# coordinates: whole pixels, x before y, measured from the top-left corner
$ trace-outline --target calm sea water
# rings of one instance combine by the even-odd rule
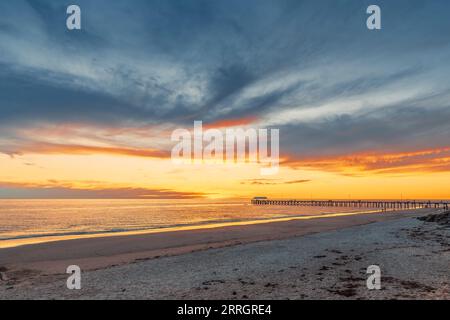
[[[0,241],[5,240],[51,236],[78,235],[111,232],[137,231],[180,226],[187,226],[239,221],[280,218],[307,215],[317,215],[341,212],[356,212],[368,209],[354,208],[289,207],[267,206],[253,206],[247,201],[179,200],[0,200]]]

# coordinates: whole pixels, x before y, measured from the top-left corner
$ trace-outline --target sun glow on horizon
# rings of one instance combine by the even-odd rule
[[[399,199],[400,197],[414,199],[446,199],[450,197],[447,185],[450,178],[450,172],[412,172],[397,174],[381,174],[368,172],[363,174],[345,174],[306,167],[304,169],[281,165],[279,175],[266,177],[259,174],[260,165],[244,163],[181,165],[175,166],[170,159],[147,158],[139,156],[94,154],[88,155],[60,154],[27,154],[13,157],[0,154],[0,183],[1,197],[8,197],[8,189],[23,190],[26,195],[28,190],[60,190],[64,196],[71,197],[71,191],[84,191],[88,194],[97,192],[100,198],[116,197],[121,194],[134,198],[158,197],[158,191],[171,191],[173,197],[203,197],[212,199],[231,198],[250,198],[256,195],[265,195],[273,198],[338,199],[356,198],[367,199]],[[30,193],[30,197],[40,197],[38,193]],[[159,196],[166,197],[171,195],[163,193]],[[157,193],[146,194],[146,190]]]

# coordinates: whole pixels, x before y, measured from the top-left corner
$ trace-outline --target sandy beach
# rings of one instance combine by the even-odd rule
[[[380,299],[450,299],[450,230],[448,225],[431,221],[422,221],[416,218],[437,212],[431,209],[375,213],[242,225],[235,225],[155,233],[74,239],[0,249],[0,299],[357,299],[361,298]],[[65,269],[70,265],[79,265],[82,270],[82,290],[67,290]],[[382,272],[382,290],[368,290],[366,286],[366,270],[369,265],[379,265]]]

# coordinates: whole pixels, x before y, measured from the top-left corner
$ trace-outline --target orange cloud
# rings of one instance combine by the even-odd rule
[[[172,130],[169,125],[138,125],[132,126],[122,125],[117,127],[104,125],[84,123],[74,123],[52,124],[43,123],[32,127],[22,128],[17,128],[13,131],[23,137],[36,136],[47,138],[64,137],[94,137],[97,139],[104,137],[133,136],[148,138],[156,134],[164,134],[169,137]]]
[[[438,149],[423,150],[410,152],[389,153],[373,152],[357,153],[344,156],[303,157],[288,157],[281,163],[291,167],[298,168],[310,168],[341,173],[351,175],[376,174],[393,174],[450,171],[450,146]]]
[[[284,185],[297,184],[310,182],[312,180],[301,179],[303,180],[295,180],[281,181],[278,179],[250,179],[248,180],[242,181],[241,184],[254,185]]]
[[[11,155],[21,155],[26,153],[49,154],[75,154],[82,155],[99,154],[122,155],[139,157],[160,158],[166,158],[170,157],[170,152],[164,150],[142,149],[133,148],[115,147],[92,146],[69,144],[43,143],[27,143],[29,144],[20,145],[20,147],[15,147],[19,150],[9,150],[5,152]]]
[[[245,126],[253,123],[257,121],[259,119],[255,116],[251,116],[247,117],[238,119],[230,119],[222,120],[207,124],[203,124],[206,129],[219,128],[233,127],[240,126]]]

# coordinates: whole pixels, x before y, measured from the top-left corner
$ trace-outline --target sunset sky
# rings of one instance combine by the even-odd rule
[[[422,198],[441,199],[450,198],[450,26],[448,1],[397,1],[205,0],[160,1],[138,0],[75,0],[0,1],[0,198],[245,198],[257,195],[279,198]],[[192,129],[197,119],[209,128],[271,128],[280,130],[280,172],[275,176],[260,176],[260,163],[177,165],[171,161],[171,133],[178,128]],[[66,7],[75,2],[82,9],[82,31],[68,31],[66,27]],[[366,28],[366,7],[377,3],[382,9],[382,30],[372,32]]]

